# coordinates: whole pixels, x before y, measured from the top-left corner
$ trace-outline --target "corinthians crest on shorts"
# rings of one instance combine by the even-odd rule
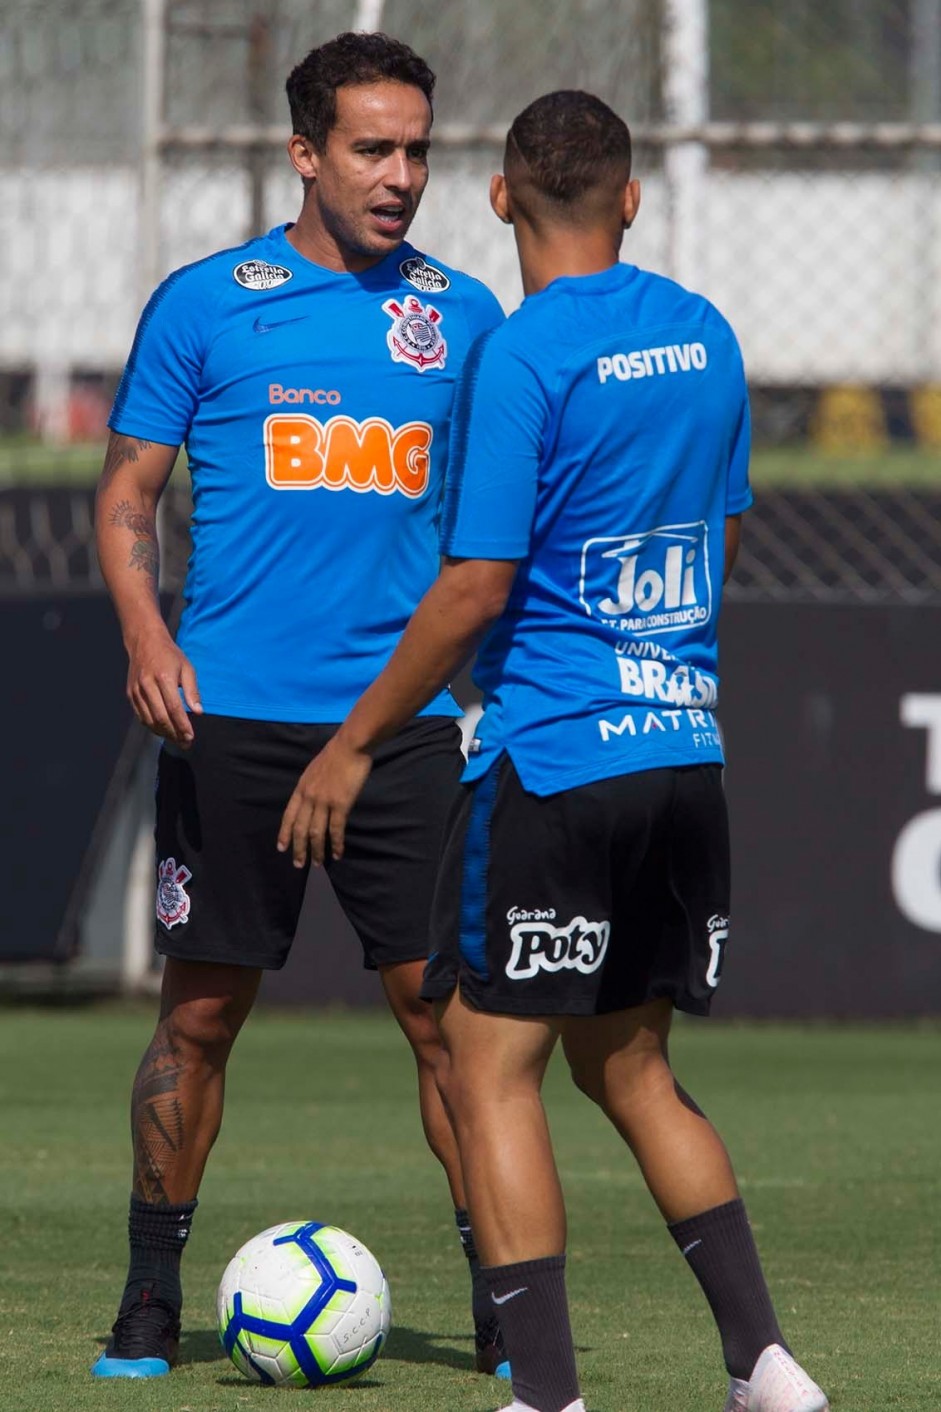
[[[175,858],[170,857],[159,863],[156,902],[156,918],[169,929],[178,923],[187,923],[192,901],[183,886],[193,875],[184,865],[177,865]]]
[[[429,367],[445,368],[447,346],[439,327],[443,315],[431,305],[425,305],[415,296],[409,295],[401,302],[392,298],[383,304],[383,310],[394,320],[387,334],[387,343],[394,361],[409,364],[422,373]]]

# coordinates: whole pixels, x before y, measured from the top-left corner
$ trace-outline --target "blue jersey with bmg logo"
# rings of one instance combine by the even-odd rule
[[[340,721],[390,656],[409,617],[438,570],[438,517],[454,385],[473,339],[504,318],[497,302],[481,283],[426,258],[407,244],[361,274],[335,273],[300,256],[280,226],[268,235],[175,272],[158,288],[142,317],[109,424],[117,432],[173,446],[186,442],[193,485],[192,553],[187,574],[179,642],[195,666],[205,711],[262,720],[325,722]],[[446,692],[428,706],[428,712],[459,714]]]
[[[484,694],[484,710],[465,778],[476,778],[506,749],[527,791],[543,795],[609,776],[668,765],[723,762],[714,710],[718,697],[716,629],[723,581],[725,519],[752,503],[748,482],[749,412],[741,352],[728,324],[709,302],[670,281],[624,264],[595,275],[561,278],[528,299],[503,326],[481,339],[470,355],[456,398],[442,538],[442,549],[450,556],[521,561],[506,609],[481,646],[474,675]]]

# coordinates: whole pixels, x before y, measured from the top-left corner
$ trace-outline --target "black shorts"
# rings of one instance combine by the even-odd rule
[[[719,979],[727,937],[730,893],[728,821],[719,765],[657,769],[610,778],[544,798],[525,792],[510,759],[504,755],[484,777],[463,789],[450,821],[432,916],[431,951],[421,994],[428,1000],[445,998],[459,984],[463,998],[475,1008],[493,1013],[590,1015],[617,1011],[668,996],[678,1009],[706,1015]]]
[[[283,811],[303,770],[336,730],[336,725],[261,722],[206,714],[194,720],[195,740],[186,752],[165,742],[159,758],[156,801],[157,903],[156,948],[161,954],[186,959],[277,969],[285,964],[297,926],[309,869],[295,869],[289,853],[279,853],[275,845]],[[446,821],[455,798],[463,764],[460,728],[452,718],[420,717],[376,751],[374,767],[348,821],[346,849],[340,862],[327,861],[326,871],[343,910],[361,939],[367,969],[428,956],[428,922]]]

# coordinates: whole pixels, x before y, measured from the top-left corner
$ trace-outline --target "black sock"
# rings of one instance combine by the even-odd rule
[[[130,1262],[122,1305],[122,1309],[133,1301],[144,1285],[152,1285],[152,1294],[179,1309],[182,1304],[180,1265],[183,1249],[189,1236],[197,1200],[177,1205],[146,1203],[133,1194],[130,1200],[129,1225]]]
[[[485,1323],[493,1317],[493,1308],[491,1303],[489,1287],[482,1273],[467,1209],[455,1208],[455,1219],[463,1250],[468,1262],[472,1286],[472,1312],[475,1324]]]
[[[565,1286],[565,1255],[552,1257],[482,1269],[490,1291],[493,1309],[499,1318],[511,1366],[514,1397],[541,1412],[560,1412],[580,1397]]]
[[[726,1366],[730,1376],[748,1381],[761,1351],[770,1344],[777,1343],[787,1348],[776,1318],[742,1199],[737,1199],[667,1227],[697,1278],[709,1303],[719,1329]]]

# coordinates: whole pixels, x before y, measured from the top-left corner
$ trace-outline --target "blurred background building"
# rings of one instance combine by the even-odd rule
[[[123,363],[140,307],[153,285],[171,269],[295,215],[300,193],[283,151],[287,128],[284,76],[306,50],[346,27],[384,27],[418,47],[440,74],[431,187],[414,234],[444,258],[479,273],[511,309],[520,299],[511,238],[486,212],[485,192],[507,125],[527,101],[555,86],[589,87],[628,118],[637,139],[637,171],[646,185],[644,210],[625,255],[702,290],[724,310],[740,333],[758,403],[761,438],[776,445],[809,433],[826,449],[854,440],[874,450],[886,438],[941,440],[941,411],[919,390],[941,381],[941,196],[936,178],[941,150],[941,57],[938,50],[939,0],[660,0],[586,0],[549,8],[533,0],[478,0],[434,6],[399,0],[74,0],[7,0],[0,77],[0,218],[3,237],[0,417],[6,430],[36,430],[59,440],[101,435],[100,407]],[[857,388],[820,408],[820,388]],[[884,393],[881,411],[861,389]]]

